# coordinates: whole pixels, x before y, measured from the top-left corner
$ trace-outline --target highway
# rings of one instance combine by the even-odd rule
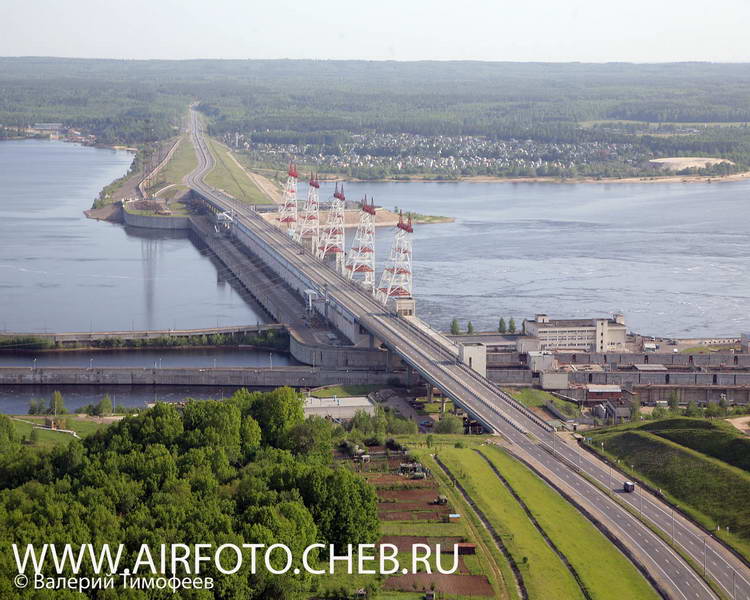
[[[505,437],[520,456],[543,467],[559,483],[575,490],[574,499],[598,514],[611,533],[620,539],[670,598],[700,599],[717,597],[698,572],[691,567],[666,542],[615,500],[615,496],[639,513],[685,549],[696,565],[705,566],[706,571],[724,590],[726,596],[733,598],[750,598],[750,569],[704,531],[678,515],[673,516],[667,504],[648,494],[616,494],[611,491],[620,487],[624,476],[616,473],[612,477],[609,467],[597,459],[559,440],[546,424],[519,403],[502,392],[484,377],[457,361],[454,352],[409,320],[389,312],[371,296],[313,256],[283,232],[256,215],[250,208],[205,184],[202,177],[213,167],[214,160],[205,143],[200,120],[194,110],[191,114],[191,133],[199,158],[199,167],[187,177],[187,184],[220,210],[232,211],[234,219],[250,230],[288,263],[303,272],[321,290],[326,288],[328,296],[355,314],[358,322],[419,373],[488,427]]]

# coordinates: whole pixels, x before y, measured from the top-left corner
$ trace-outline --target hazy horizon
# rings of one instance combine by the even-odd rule
[[[417,0],[407,3],[385,0],[375,3],[355,3],[333,0],[305,4],[281,0],[272,5],[257,3],[239,4],[230,0],[215,0],[209,7],[197,0],[132,1],[128,3],[103,3],[92,0],[71,0],[67,2],[6,0],[3,12],[3,35],[0,39],[0,57],[28,57],[93,58],[131,60],[288,59],[398,61],[444,61],[590,63],[750,62],[750,53],[744,25],[750,20],[750,4],[742,0],[715,0],[708,12],[704,4],[669,0],[658,3],[645,0],[633,0],[627,5],[614,6],[592,0],[573,0],[563,5],[551,1],[503,6],[489,0],[468,0],[459,6]]]

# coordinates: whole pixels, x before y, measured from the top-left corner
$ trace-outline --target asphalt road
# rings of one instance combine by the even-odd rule
[[[206,185],[201,178],[213,167],[213,158],[207,148],[198,118],[193,112],[191,118],[193,140],[199,155],[199,167],[188,176],[188,184],[217,207],[227,211],[232,210],[235,218],[294,267],[301,271],[322,291],[325,286],[329,298],[347,308],[361,324],[429,381],[483,422],[501,434],[523,453],[540,464],[560,482],[572,487],[578,495],[574,499],[595,509],[603,517],[604,525],[624,543],[671,598],[700,599],[717,597],[701,577],[664,541],[617,502],[582,475],[579,470],[609,489],[619,487],[626,476],[613,474],[610,485],[610,470],[604,463],[562,443],[542,420],[476,372],[456,361],[455,354],[415,324],[388,311],[371,296],[310,254],[301,251],[301,247],[284,233],[259,217],[248,207]],[[678,516],[673,517],[669,508],[660,500],[640,492],[617,495],[668,535],[678,542],[699,566],[705,564],[706,572],[722,586],[730,598],[750,598],[750,569],[700,528]]]

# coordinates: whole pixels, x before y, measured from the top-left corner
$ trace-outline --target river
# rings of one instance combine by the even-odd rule
[[[521,319],[542,311],[558,317],[600,316],[623,311],[630,329],[644,333],[683,337],[733,335],[750,330],[750,274],[746,268],[750,254],[750,182],[695,184],[346,183],[348,199],[374,195],[377,205],[456,218],[454,223],[416,226],[414,237],[414,282],[418,313],[435,327],[446,328],[453,317],[472,322],[477,329],[495,329],[499,317]],[[82,213],[103,186],[125,172],[131,159],[130,153],[57,142],[30,140],[0,142],[0,329],[26,331],[186,328],[253,323],[267,319],[225,271],[183,234],[140,231],[86,219]],[[377,257],[381,269],[392,237],[392,229],[377,232]],[[333,191],[324,183],[321,198]]]
[[[21,332],[194,328],[266,322],[264,311],[252,302],[221,265],[192,243],[186,234],[133,229],[85,218],[82,211],[90,207],[101,188],[126,172],[133,156],[127,151],[87,147],[55,140],[0,141],[0,329]]]
[[[471,320],[477,329],[496,329],[499,317],[515,317],[516,323],[541,311],[556,317],[589,317],[624,312],[629,329],[643,333],[677,337],[736,336],[750,328],[750,182],[670,184],[415,183],[358,183],[345,185],[348,199],[358,199],[366,192],[381,206],[456,218],[454,223],[416,226],[413,253],[414,288],[418,314],[437,328],[447,329],[452,318]],[[383,263],[393,234],[391,229],[378,231],[376,238],[378,262]]]

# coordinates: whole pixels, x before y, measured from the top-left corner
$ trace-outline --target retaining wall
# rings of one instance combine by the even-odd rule
[[[406,373],[391,373],[356,370],[345,371],[295,366],[270,368],[163,368],[159,369],[126,367],[88,368],[62,367],[0,367],[0,385],[135,385],[206,386],[297,387],[313,387],[338,384],[386,384],[395,382],[406,383]]]

